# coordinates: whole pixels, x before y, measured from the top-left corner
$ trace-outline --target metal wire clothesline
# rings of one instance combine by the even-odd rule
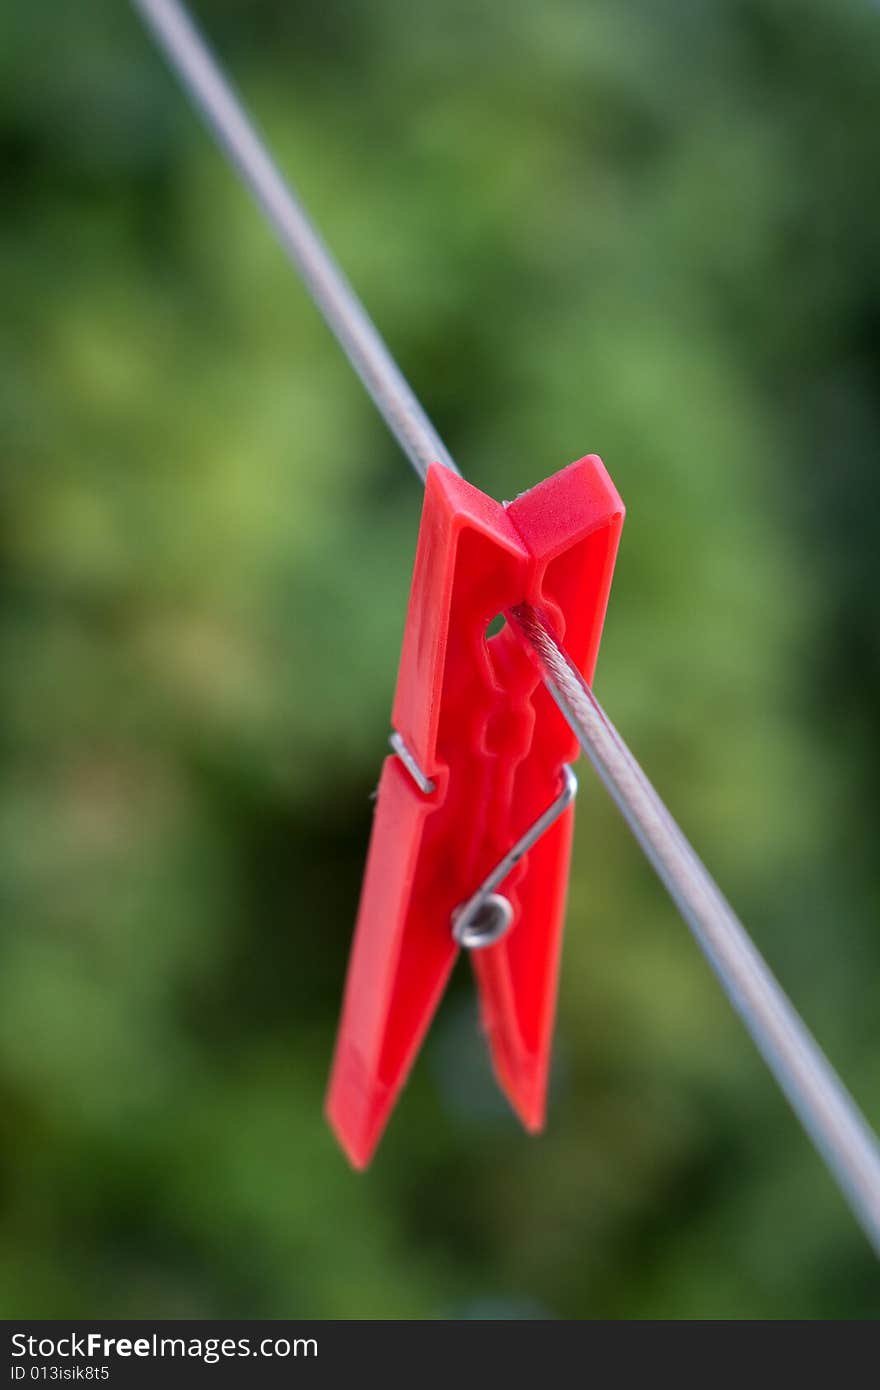
[[[880,1255],[880,1150],[872,1130],[767,966],[744,928],[590,689],[534,611],[524,604],[507,614],[537,656],[549,690],[697,941],[763,1058],[840,1187],[875,1251]],[[271,156],[180,0],[132,0],[214,136],[263,210],[276,235],[422,482],[432,461],[460,471],[403,376],[366,311]]]

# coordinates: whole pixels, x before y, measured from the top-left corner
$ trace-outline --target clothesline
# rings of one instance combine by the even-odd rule
[[[508,614],[537,657],[550,692],[697,941],[765,1061],[839,1185],[869,1239],[880,1256],[880,1153],[876,1138],[850,1095],[789,1001],[740,922],[592,692],[535,612],[523,605]],[[179,0],[132,0],[207,124],[263,210],[284,249],[422,482],[431,461],[460,472],[389,352],[376,327],[270,155],[239,100]]]

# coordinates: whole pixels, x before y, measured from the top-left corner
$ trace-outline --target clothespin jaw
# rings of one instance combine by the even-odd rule
[[[573,819],[566,764],[578,750],[572,734],[543,684],[536,662],[510,624],[488,639],[485,630],[494,616],[526,601],[538,611],[588,680],[592,679],[624,509],[600,460],[592,455],[576,462],[504,507],[437,464],[429,470],[392,718],[396,753],[384,762],[326,1108],[330,1122],[354,1166],[367,1166],[414,1060],[458,954],[455,926],[472,953],[496,1077],[529,1130],[541,1128],[544,1116]],[[507,873],[509,852],[553,806],[558,811],[552,824]],[[491,881],[493,898],[476,890]]]

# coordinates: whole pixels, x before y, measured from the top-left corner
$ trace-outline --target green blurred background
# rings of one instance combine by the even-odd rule
[[[878,1269],[862,1237],[604,792],[584,770],[549,1126],[537,1141],[522,1136],[491,1085],[467,965],[461,965],[372,1171],[356,1178],[335,1149],[320,1112],[393,688],[421,491],[272,239],[123,0],[77,5],[32,0],[0,10],[2,556],[3,924],[0,953],[0,1308],[6,1316],[870,1317],[880,1311]],[[587,451],[601,452],[629,508],[597,681],[598,692],[874,1122],[880,1121],[880,927],[877,857],[880,487],[880,7],[868,0],[494,0],[216,1],[196,11],[460,463],[479,487],[504,498]]]

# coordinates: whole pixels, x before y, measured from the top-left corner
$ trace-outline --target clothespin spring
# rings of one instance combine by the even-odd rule
[[[562,771],[563,784],[559,795],[490,872],[467,902],[455,909],[451,919],[452,934],[458,946],[470,950],[482,949],[500,940],[510,928],[513,920],[513,908],[508,898],[494,891],[504,880],[520,860],[551,826],[573,801],[579,788],[577,778],[571,766],[564,763]],[[422,770],[402,736],[394,730],[388,742],[420,790],[428,796],[434,791],[434,783]]]

